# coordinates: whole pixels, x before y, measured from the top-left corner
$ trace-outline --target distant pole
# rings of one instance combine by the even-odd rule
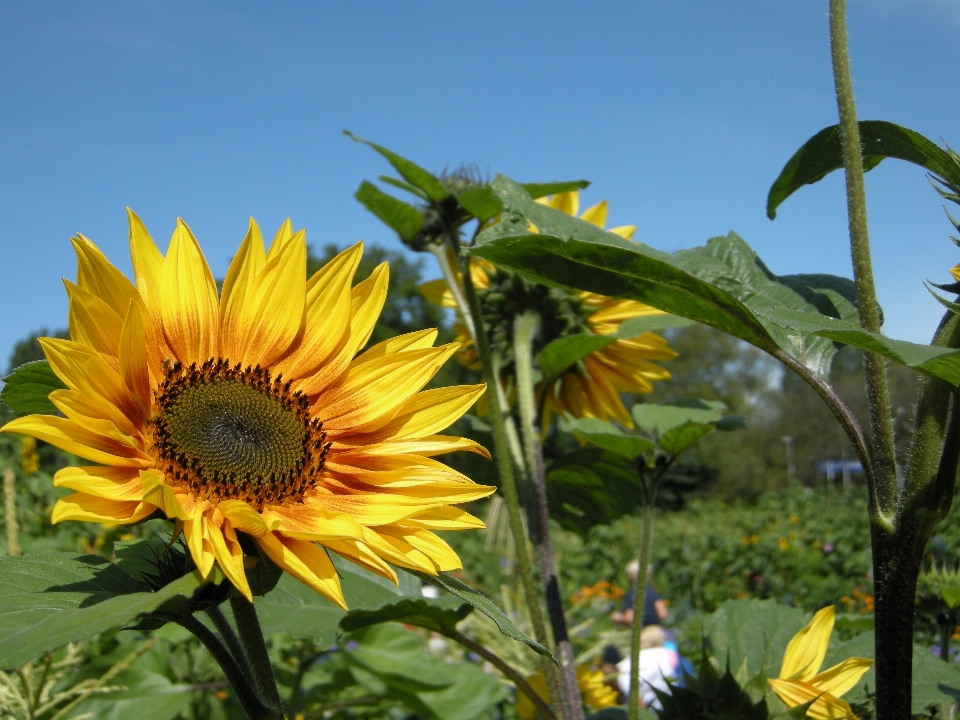
[[[21,550],[19,542],[19,526],[17,516],[15,474],[11,469],[7,468],[3,473],[3,488],[5,504],[5,520],[8,549],[8,555],[17,556],[21,554]]]
[[[786,450],[787,466],[789,480],[792,485],[796,480],[796,468],[794,458],[794,438],[791,436],[784,436],[780,439],[784,442]]]
[[[845,443],[841,441],[842,484],[844,492],[848,492],[851,485],[851,474],[848,465],[848,461]]]

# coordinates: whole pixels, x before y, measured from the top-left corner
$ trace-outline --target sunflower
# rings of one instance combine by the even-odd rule
[[[611,335],[618,332],[622,323],[633,318],[662,315],[662,311],[632,300],[620,300],[585,291],[573,295],[557,289],[531,291],[532,283],[519,281],[517,276],[497,268],[486,260],[472,259],[470,265],[471,278],[485,308],[484,316],[493,334],[491,346],[502,348],[510,345],[513,316],[532,306],[539,311],[543,321],[537,351],[553,340],[569,334],[581,333]],[[592,353],[558,377],[537,386],[536,393],[543,406],[542,423],[547,428],[552,413],[568,414],[574,417],[592,417],[616,421],[627,427],[633,427],[632,420],[620,397],[620,393],[647,394],[653,391],[653,381],[669,379],[670,373],[653,362],[678,357],[664,339],[651,331],[632,338],[622,338]],[[442,279],[420,285],[421,294],[442,307],[456,307],[452,294]],[[577,217],[579,197],[577,190],[542,198],[536,201]],[[458,339],[462,345],[457,357],[464,366],[476,367],[477,355],[466,327],[457,325]],[[581,219],[603,228],[607,221],[608,205],[604,199],[578,215]],[[632,239],[637,226],[620,226],[608,230],[628,240]],[[451,266],[457,269],[456,257],[448,250]],[[457,281],[462,278],[456,270]]]
[[[158,249],[138,217],[128,210],[134,285],[83,235],[71,239],[78,258],[78,282],[65,281],[70,303],[70,340],[40,339],[46,358],[67,389],[53,391],[49,398],[64,416],[32,415],[14,420],[1,429],[41,439],[96,464],[59,470],[53,484],[75,491],[57,502],[52,521],[78,520],[114,525],[133,524],[160,513],[176,522],[199,573],[208,579],[216,566],[248,600],[253,596],[245,574],[241,535],[249,536],[265,557],[341,607],[346,607],[329,551],[396,582],[391,564],[432,574],[462,567],[456,554],[434,531],[483,527],[481,521],[453,506],[490,495],[495,488],[478,485],[433,457],[461,449],[490,457],[474,440],[436,434],[462,415],[485,389],[480,385],[421,390],[459,345],[433,346],[436,330],[422,330],[382,342],[364,350],[385,299],[389,272],[386,262],[353,288],[352,280],[362,253],[362,242],[345,250],[307,280],[305,233],[284,222],[268,250],[253,219],[219,293],[200,247],[188,228],[179,218],[165,257]]]
[[[581,664],[576,669],[578,685],[584,705],[591,710],[595,711],[616,705],[618,697],[618,692],[606,684],[603,670],[593,669],[589,664]],[[514,708],[521,720],[535,720],[536,714],[536,708],[526,695],[519,693]],[[527,678],[529,685],[545,700],[549,700],[546,680],[542,671]]]

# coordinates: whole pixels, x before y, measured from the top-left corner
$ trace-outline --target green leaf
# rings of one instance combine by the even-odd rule
[[[817,312],[844,319],[857,317],[852,280],[826,275],[778,276],[772,273],[743,240],[734,234],[709,240],[708,245],[670,255],[620,237],[554,209],[534,202],[521,186],[499,174],[491,186],[504,205],[501,222],[482,232],[469,252],[515,270],[536,282],[636,300],[673,314],[715,327],[775,355],[783,351],[823,379],[828,379],[830,363],[837,350],[835,343],[815,335],[781,327],[755,314],[762,309],[781,308]],[[532,221],[542,233],[532,235],[526,228]]]
[[[0,559],[0,668],[14,668],[53,649],[129,623],[139,615],[152,611],[165,602],[179,596],[189,597],[199,584],[192,572],[153,593],[117,565],[99,556],[49,552]]]
[[[688,423],[714,424],[721,420],[727,407],[722,401],[707,401],[699,399],[686,399],[659,404],[645,403],[635,404],[632,409],[633,419],[641,429],[663,436],[668,431]]]
[[[340,632],[339,623],[348,614],[336,605],[285,572],[274,590],[255,601],[264,634],[269,635],[284,632],[296,638],[310,639],[322,648],[332,645]],[[402,570],[396,570],[400,583],[399,588],[389,581],[333,554],[332,559],[338,571],[344,598],[350,610],[376,610],[404,598],[419,597],[420,582]]]
[[[898,158],[921,166],[938,176],[945,184],[956,192],[960,192],[960,165],[946,152],[921,134],[895,124],[883,121],[861,121],[859,125],[865,172],[873,168],[886,158]],[[767,216],[773,220],[776,215],[776,209],[787,197],[804,185],[815,183],[833,171],[843,168],[842,153],[838,125],[833,125],[822,130],[805,143],[789,160],[772,186],[767,200]]]
[[[0,399],[18,415],[37,414],[57,414],[58,410],[47,397],[53,390],[66,389],[66,385],[56,376],[46,360],[27,363],[17,368],[8,376],[3,379],[5,384],[0,394]]]
[[[960,603],[960,586],[952,585],[941,585],[939,588],[941,596],[946,604],[951,609],[956,608]]]
[[[653,332],[675,327],[685,327],[696,324],[694,321],[680,316],[668,314],[657,314],[655,315],[648,315],[631,318],[621,323],[614,337],[620,339],[634,339],[647,332]]]
[[[423,216],[416,208],[390,195],[384,193],[371,183],[364,181],[355,194],[355,198],[383,222],[399,234],[403,240],[408,241],[412,240],[422,228]]]
[[[590,182],[586,180],[578,180],[576,181],[564,181],[545,183],[524,183],[522,186],[533,199],[555,194],[567,192],[574,190],[583,189],[589,186]]]
[[[499,199],[495,197],[490,187],[484,186],[462,192],[457,198],[461,206],[482,223],[498,215],[502,210],[502,204]]]
[[[635,435],[626,435],[619,428],[612,424],[595,418],[567,418],[561,425],[561,430],[572,433],[585,442],[590,443],[630,461],[656,449],[656,445],[648,439]]]
[[[138,720],[171,720],[188,709],[196,691],[193,685],[174,682],[158,672],[139,667],[138,664],[114,677],[108,684],[125,688],[109,693],[97,693],[81,703],[70,714],[71,718],[87,717],[91,720],[127,720],[132,717]]]
[[[669,454],[675,456],[679,454],[715,429],[714,424],[708,424],[688,422],[682,425],[672,428],[663,434],[659,440],[660,447]]]
[[[347,632],[386,622],[398,622],[425,628],[437,632],[448,632],[456,630],[456,625],[472,611],[473,607],[454,597],[446,596],[435,599],[405,599],[386,604],[375,610],[352,610],[340,620],[340,628]]]
[[[551,380],[559,376],[569,368],[593,353],[606,347],[616,341],[615,337],[603,335],[583,334],[578,334],[557,339],[546,345],[540,353],[538,360],[544,378]]]
[[[812,313],[782,309],[761,310],[763,316],[780,325],[850,345],[878,354],[902,365],[913,368],[939,378],[955,386],[960,386],[960,350],[919,344],[893,339],[866,331],[856,324]]]
[[[428,199],[424,192],[410,184],[389,176],[384,175],[380,175],[379,178],[381,181],[415,195],[424,200]]]
[[[718,610],[704,619],[704,629],[710,653],[721,662],[728,661],[731,667],[745,666],[748,675],[764,672],[771,677],[775,677],[779,671],[785,649],[791,639],[807,622],[807,615],[802,610],[782,605],[771,599],[764,600],[751,599],[747,600],[730,600],[723,603]]]
[[[494,621],[501,633],[510,638],[524,643],[538,653],[551,658],[556,662],[549,650],[522,632],[484,593],[472,588],[445,572],[440,572],[436,577],[417,571],[410,572],[425,582],[440,588],[456,596]]]
[[[445,199],[449,194],[443,186],[435,176],[414,163],[381,146],[363,139],[344,129],[343,133],[355,141],[363,143],[369,146],[386,158],[397,171],[408,183],[421,190],[432,200],[437,201]]]
[[[633,511],[642,503],[643,493],[636,469],[622,456],[597,447],[588,447],[566,455],[552,464],[546,474],[549,515],[566,529],[586,538],[593,527],[607,524]]]

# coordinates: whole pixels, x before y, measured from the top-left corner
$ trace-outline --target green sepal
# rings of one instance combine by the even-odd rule
[[[392,196],[385,193],[368,181],[363,181],[354,196],[362,204],[371,212],[399,235],[403,240],[408,242],[414,239],[421,228],[423,223],[423,216],[416,208]]]
[[[544,183],[525,183],[521,185],[533,199],[555,194],[567,192],[574,190],[584,189],[590,185],[590,181],[584,180],[577,180],[575,181],[563,181]]]
[[[492,189],[486,185],[461,192],[457,197],[458,203],[481,223],[485,222],[501,213],[503,208],[502,203],[493,193]]]
[[[355,135],[346,129],[342,132],[355,141],[368,145],[388,160],[388,161],[407,182],[424,192],[428,198],[434,201],[440,201],[450,195],[437,178],[432,174],[414,163],[379,145],[366,140]]]

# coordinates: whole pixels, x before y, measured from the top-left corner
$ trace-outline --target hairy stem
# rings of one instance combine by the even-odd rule
[[[255,683],[254,673],[238,637],[229,621],[222,611],[219,606],[211,606],[205,610],[205,614],[210,618],[222,641],[249,683]]]
[[[18,556],[22,553],[19,541],[19,528],[16,498],[16,492],[15,475],[12,469],[8,468],[3,473],[3,486],[5,506],[5,521],[8,549],[8,555],[13,556]]]
[[[253,673],[253,678],[266,702],[279,710],[282,706],[275,678],[254,604],[235,592],[231,592],[230,603],[238,630],[240,642]]]
[[[638,720],[639,710],[641,637],[646,594],[646,573],[651,561],[654,512],[654,499],[648,497],[644,507],[639,554],[639,565],[636,583],[631,634],[630,666],[631,670],[628,705],[628,720]]]
[[[845,170],[850,240],[860,325],[869,332],[879,333],[881,323],[873,276],[870,250],[861,144],[849,62],[845,7],[845,0],[830,0],[830,29],[833,70],[840,123],[840,135]],[[870,413],[874,463],[875,511],[889,517],[894,511],[898,498],[896,478],[896,463],[885,362],[879,355],[864,352],[867,391]]]
[[[464,257],[461,262],[464,292],[476,331],[475,342],[487,386],[487,395],[496,456],[501,486],[508,513],[509,524],[516,548],[517,562],[527,607],[530,614],[535,639],[545,647],[550,645],[539,600],[539,595],[531,561],[527,551],[527,544],[521,516],[519,496],[515,479],[504,419],[504,414],[497,388],[499,383],[486,334],[480,305],[469,271],[469,257]],[[558,693],[559,681],[557,669],[549,659],[543,658],[543,670],[549,686],[557,715],[562,718],[562,694]],[[449,238],[455,253],[459,254],[459,238],[450,233]]]
[[[238,664],[213,632],[190,614],[174,619],[177,623],[193,634],[207,649],[224,672],[239,701],[250,720],[282,720],[282,714],[279,708],[269,708],[260,698],[253,685],[249,683]]]
[[[468,304],[455,270],[451,265],[445,247],[432,244],[428,247],[436,258],[447,287],[455,301],[459,313],[472,339],[476,342],[476,328],[470,313]]]
[[[543,716],[545,720],[556,720],[556,717],[550,707],[530,685],[519,672],[490,650],[457,631],[444,631],[447,637],[463,645],[498,668],[515,685],[519,692],[523,693]]]
[[[535,531],[535,540],[541,575],[545,588],[547,607],[555,642],[560,656],[564,680],[564,695],[566,710],[569,720],[581,720],[584,716],[577,678],[574,656],[567,628],[549,531],[549,520],[542,452],[537,420],[533,377],[532,341],[540,326],[540,317],[536,312],[528,311],[516,317],[514,325],[514,355],[521,422],[521,432],[524,442],[528,471],[531,476],[535,499],[536,522],[531,524]]]

